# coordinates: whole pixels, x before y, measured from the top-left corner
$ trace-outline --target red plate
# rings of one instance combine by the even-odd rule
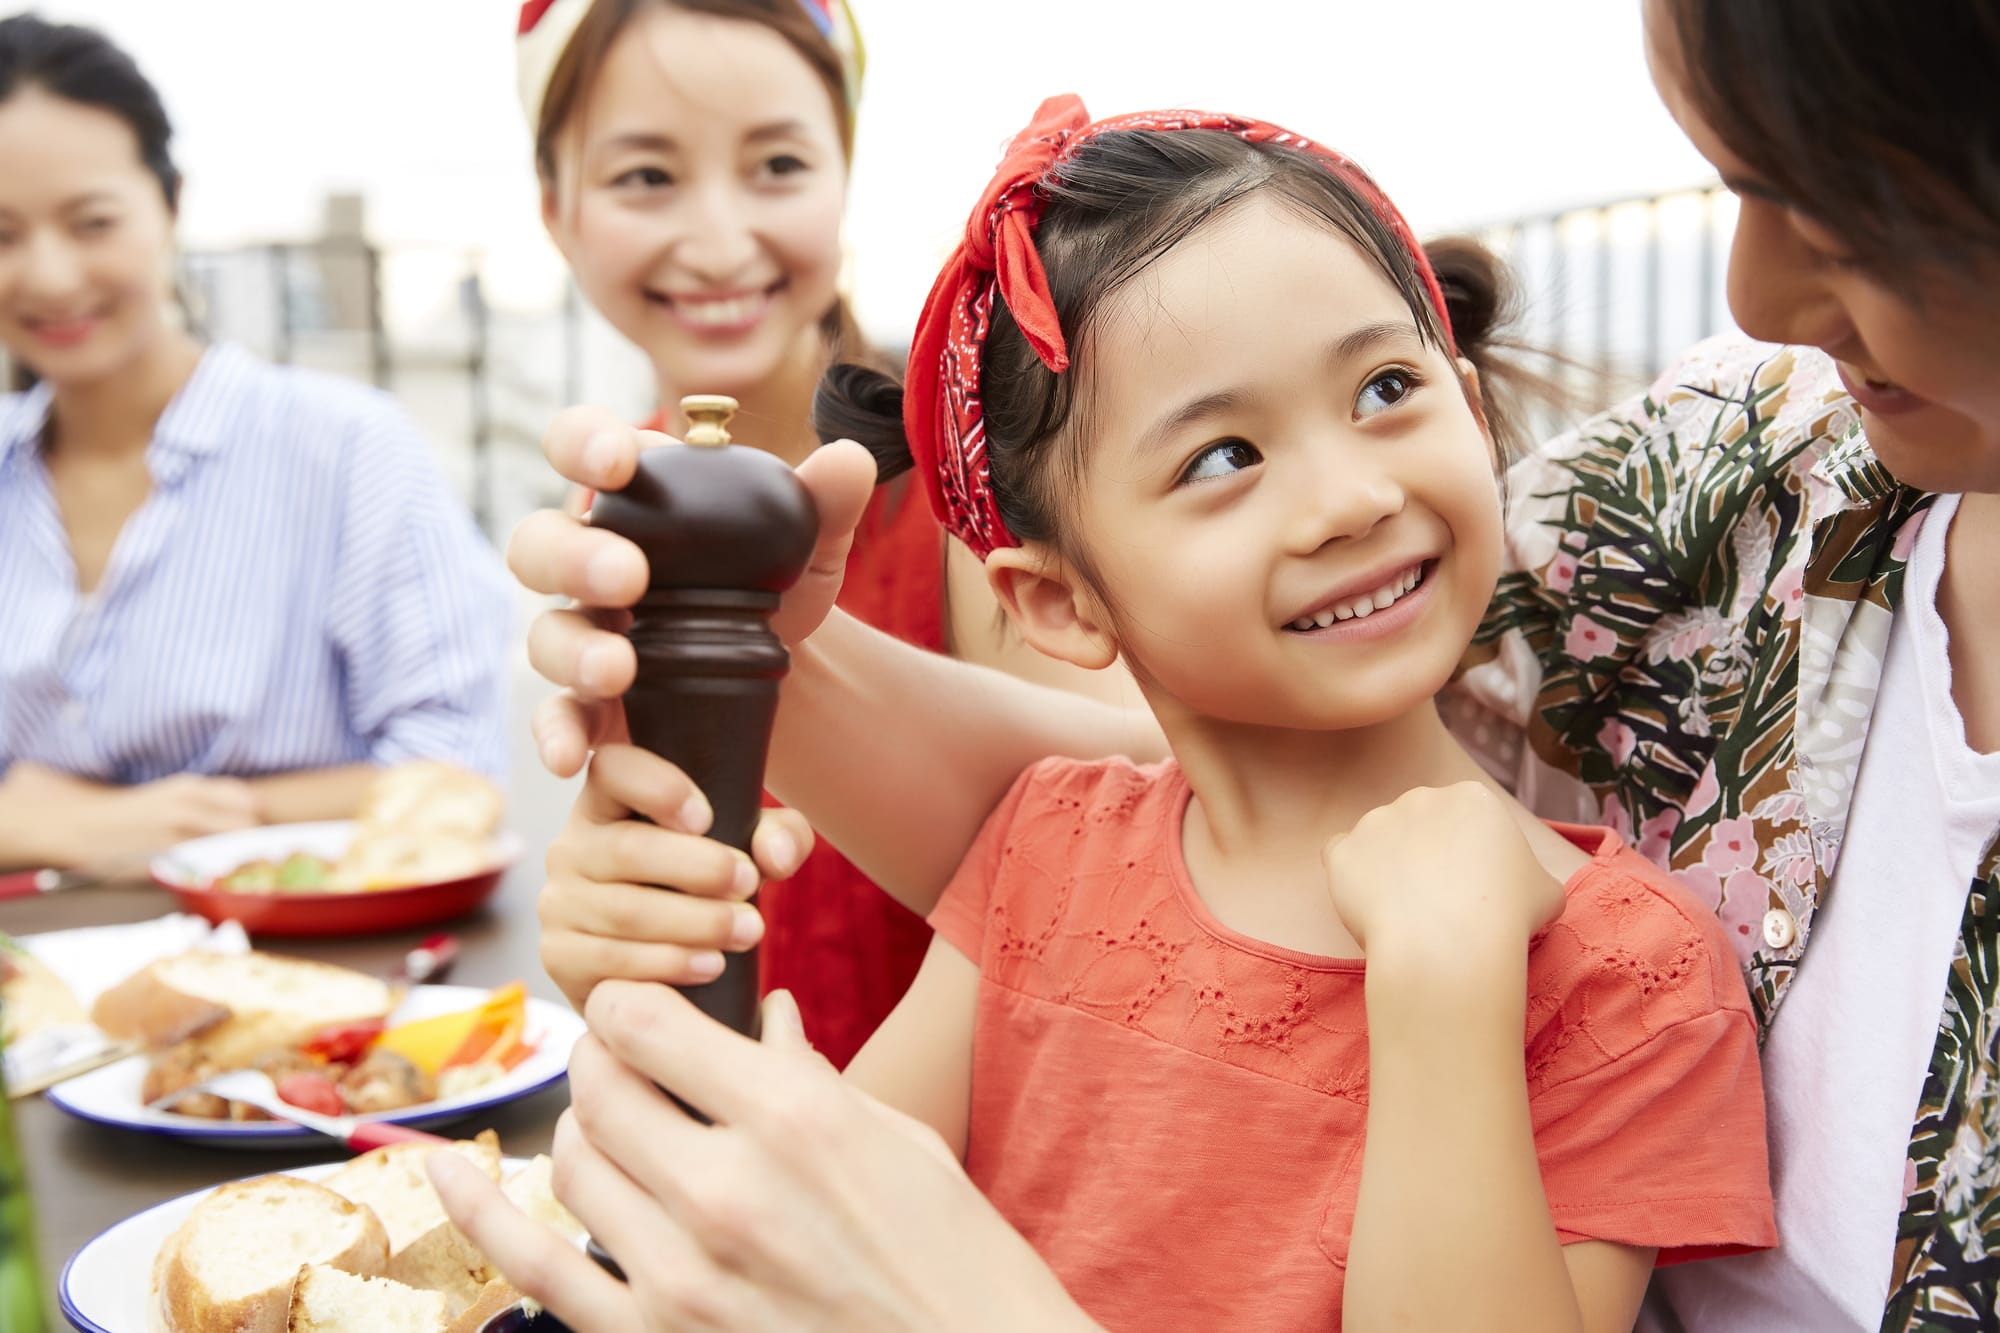
[[[336,860],[354,836],[352,821],[268,826],[217,835],[180,844],[150,863],[151,879],[177,897],[185,908],[213,922],[238,921],[250,934],[301,937],[369,934],[414,928],[446,921],[470,912],[490,896],[523,849],[520,838],[508,832],[493,839],[491,866],[475,874],[457,879],[391,889],[334,893],[239,891],[206,887],[251,860],[281,860],[297,851]]]

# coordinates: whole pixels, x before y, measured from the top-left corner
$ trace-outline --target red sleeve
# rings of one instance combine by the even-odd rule
[[[1659,871],[1629,855],[1574,884],[1565,913],[1545,944],[1543,1022],[1530,1044],[1531,1109],[1547,1200],[1564,1243],[1593,1239],[1658,1249],[1661,1264],[1772,1247],[1776,1241],[1756,1030],[1738,961],[1718,919]]]
[[[1754,1026],[1746,1013],[1722,1008],[1667,1028],[1619,1058],[1542,1092],[1532,1103],[1537,1145],[1551,1216],[1564,1243],[1593,1239],[1658,1249],[1660,1265],[1772,1247],[1777,1239],[1769,1179],[1762,1091]]]
[[[1001,876],[1016,823],[1033,790],[1043,783],[1043,763],[1024,771],[989,817],[927,920],[935,932],[976,964],[981,962],[986,921]]]

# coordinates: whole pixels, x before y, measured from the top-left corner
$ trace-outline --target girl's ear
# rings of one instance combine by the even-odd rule
[[[1489,446],[1489,453],[1496,469],[1501,469],[1504,465],[1500,457],[1499,446],[1493,431],[1485,408],[1479,373],[1475,364],[1463,356],[1456,358],[1456,364],[1467,401]]]
[[[1119,649],[1099,600],[1054,553],[1039,545],[996,549],[985,559],[984,570],[994,596],[1025,641],[1044,655],[1090,670],[1102,670],[1117,661]]]

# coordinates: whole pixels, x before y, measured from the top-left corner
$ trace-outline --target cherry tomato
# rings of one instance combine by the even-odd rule
[[[385,1029],[385,1023],[377,1021],[335,1025],[321,1030],[302,1044],[300,1049],[306,1054],[330,1063],[353,1064],[361,1059]]]
[[[275,1085],[279,1099],[302,1109],[327,1115],[346,1115],[347,1108],[338,1086],[333,1080],[323,1075],[310,1073],[297,1073],[280,1078]]]

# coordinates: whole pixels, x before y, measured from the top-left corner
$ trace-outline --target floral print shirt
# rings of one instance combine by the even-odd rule
[[[1768,1030],[1827,901],[1910,548],[1932,497],[1897,484],[1875,457],[1829,359],[1817,351],[1720,339],[1699,346],[1643,396],[1546,445],[1509,472],[1509,546],[1499,593],[1444,710],[1459,734],[1544,817],[1604,823],[1662,864],[1718,911],[1744,964],[1759,1022]],[[2000,919],[2000,854],[1991,844],[1969,895],[1928,1077],[1914,1119],[1885,1331],[1992,1328],[2000,1305]]]

